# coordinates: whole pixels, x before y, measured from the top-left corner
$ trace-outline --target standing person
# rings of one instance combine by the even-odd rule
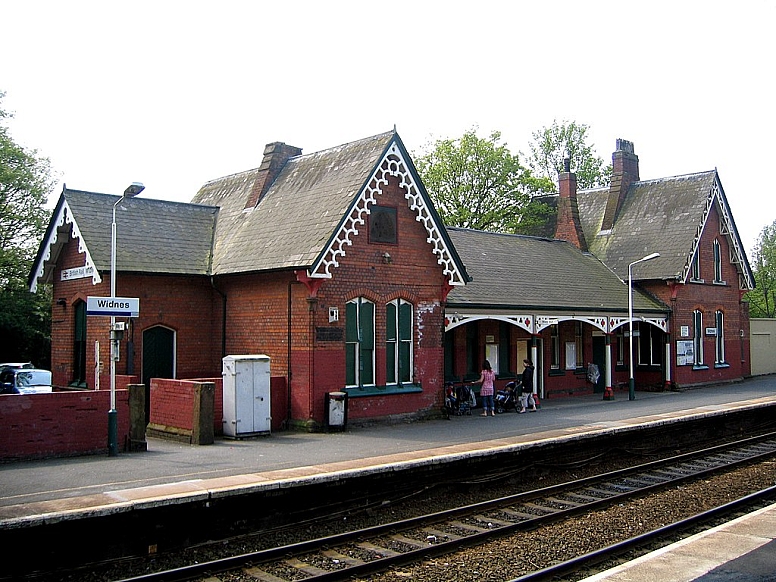
[[[481,416],[488,416],[489,412],[491,416],[495,416],[494,397],[494,385],[495,375],[487,358],[483,363],[483,367],[480,378],[476,383],[481,383],[480,397],[481,395],[484,410]]]
[[[532,397],[533,391],[534,367],[530,359],[525,359],[523,361],[525,368],[522,374],[521,385],[521,392],[520,397],[521,409],[518,413],[525,413],[527,404],[528,404],[530,398],[531,411],[536,411],[535,401]]]

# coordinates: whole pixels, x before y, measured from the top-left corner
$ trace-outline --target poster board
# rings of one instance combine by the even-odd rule
[[[676,352],[677,364],[678,366],[694,364],[694,341],[690,340],[677,340],[676,345]]]

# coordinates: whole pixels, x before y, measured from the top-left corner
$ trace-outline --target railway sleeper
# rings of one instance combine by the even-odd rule
[[[426,545],[425,543],[415,539],[405,536],[401,534],[394,534],[390,536],[394,541],[419,549],[425,547]]]
[[[287,582],[287,579],[278,577],[257,567],[251,567],[243,570],[244,573],[254,578],[260,582]]]
[[[449,541],[456,541],[462,539],[462,536],[457,535],[453,533],[440,530],[432,528],[424,528],[424,532],[427,536],[427,540],[430,544],[441,543]]]
[[[297,558],[292,557],[284,560],[284,563],[310,576],[319,576],[328,573],[328,570],[323,569],[303,561]]]
[[[455,527],[459,528],[465,531],[469,531],[473,533],[482,533],[490,530],[489,529],[476,526],[472,524],[459,521],[453,521],[449,523]]]
[[[473,517],[477,520],[487,524],[487,529],[489,530],[495,527],[503,527],[507,526],[512,525],[512,522],[505,521],[493,516],[488,516],[479,514],[481,515],[476,515]]]
[[[393,557],[401,555],[401,553],[384,547],[373,544],[367,541],[363,542],[359,542],[356,546],[375,554],[379,558]]]
[[[516,519],[520,522],[535,519],[537,516],[533,514],[522,512],[507,508],[502,508],[504,509],[500,509],[500,512]]]
[[[334,550],[324,550],[320,553],[328,558],[341,563],[345,564],[350,567],[362,565],[365,563],[364,561],[354,557],[346,555]]]

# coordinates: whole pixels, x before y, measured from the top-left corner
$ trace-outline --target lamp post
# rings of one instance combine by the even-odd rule
[[[118,456],[118,434],[116,400],[116,383],[115,379],[116,369],[116,364],[119,354],[119,336],[116,326],[116,318],[113,314],[110,319],[110,409],[108,415],[108,456]],[[111,261],[110,284],[110,299],[116,298],[116,207],[126,198],[130,198],[140,194],[144,189],[144,184],[135,182],[126,188],[123,194],[113,205],[111,232]]]
[[[659,253],[653,253],[629,264],[628,269],[628,305],[629,327],[629,363],[630,367],[629,386],[629,401],[635,400],[634,358],[633,357],[633,300],[632,273],[633,265],[659,257]]]

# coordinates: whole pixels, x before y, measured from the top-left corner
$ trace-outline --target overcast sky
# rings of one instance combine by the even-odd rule
[[[776,0],[704,1],[405,1],[152,1],[114,2],[3,0],[0,4],[0,91],[7,92],[2,106],[16,115],[10,125],[14,141],[49,158],[59,179],[52,205],[65,182],[69,188],[119,194],[134,180],[146,184],[145,197],[188,202],[206,181],[259,166],[265,143],[282,141],[309,153],[396,128],[410,152],[419,152],[432,139],[458,137],[475,125],[482,136],[497,129],[513,152],[527,152],[532,133],[556,120],[587,124],[596,153],[609,163],[617,137],[633,141],[643,180],[717,169],[749,257],[762,228],[776,220],[774,86],[776,47]]]

